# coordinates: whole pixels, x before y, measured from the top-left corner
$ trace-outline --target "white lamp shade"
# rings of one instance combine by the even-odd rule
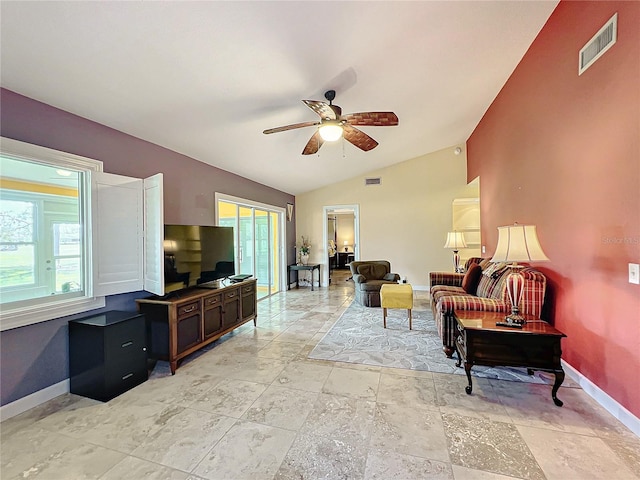
[[[338,140],[343,134],[343,129],[341,124],[337,122],[329,121],[323,123],[319,128],[319,133],[323,140],[329,142]]]
[[[177,249],[177,242],[174,240],[164,240],[163,243],[163,247],[165,251],[166,252],[171,253],[176,251]]]
[[[461,248],[467,248],[467,245],[465,241],[463,233],[455,231],[453,232],[448,232],[446,242],[444,248],[448,248],[452,249],[457,250]]]
[[[540,244],[537,235],[535,225],[516,225],[498,227],[499,237],[495,253],[490,262],[530,262],[549,261]]]

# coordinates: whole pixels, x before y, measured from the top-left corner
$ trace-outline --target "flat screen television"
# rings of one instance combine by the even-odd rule
[[[165,293],[193,286],[210,287],[216,287],[218,280],[235,275],[234,235],[232,227],[212,226],[177,225],[165,224],[164,233]]]

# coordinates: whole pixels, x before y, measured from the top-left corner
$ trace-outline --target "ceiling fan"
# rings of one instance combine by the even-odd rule
[[[369,151],[377,146],[378,142],[355,126],[398,126],[398,117],[392,112],[364,112],[342,115],[342,108],[332,104],[336,94],[335,90],[328,90],[324,96],[329,103],[313,100],[302,100],[305,104],[320,116],[321,121],[300,123],[264,130],[263,134],[269,134],[306,127],[311,126],[320,126],[308,142],[303,150],[302,155],[316,154],[325,141],[334,141],[342,137],[363,151]]]

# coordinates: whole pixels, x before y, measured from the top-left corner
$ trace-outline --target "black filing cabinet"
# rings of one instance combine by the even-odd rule
[[[148,379],[145,317],[141,313],[118,311],[110,311],[69,322],[69,363],[70,389],[72,393],[102,401],[107,401]]]

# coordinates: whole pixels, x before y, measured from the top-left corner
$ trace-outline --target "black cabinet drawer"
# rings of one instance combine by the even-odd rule
[[[133,358],[140,355],[140,352],[144,352],[146,348],[146,335],[144,317],[140,317],[126,322],[116,324],[105,330],[104,336],[105,354],[105,358],[106,362],[117,361],[123,358]]]
[[[137,358],[138,362],[132,362],[125,364],[124,363],[107,370],[105,374],[105,387],[107,392],[110,392],[110,396],[116,396],[140,384],[147,380],[146,359],[142,359],[142,363],[140,363],[141,358]]]

